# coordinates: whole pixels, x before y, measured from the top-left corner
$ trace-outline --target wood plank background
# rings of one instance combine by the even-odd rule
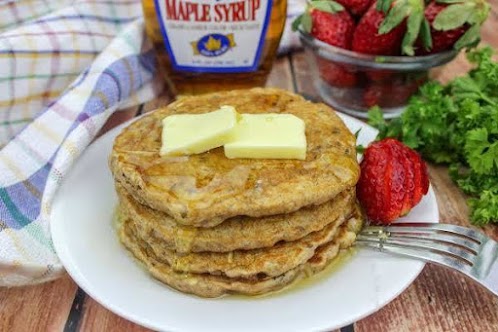
[[[458,273],[436,266],[428,265],[410,287],[397,298],[379,311],[341,330],[364,332],[393,331],[498,331],[498,299]],[[41,285],[18,288],[0,288],[0,331],[148,331],[143,328],[113,314],[79,289],[68,275],[58,280]],[[277,59],[267,85],[281,87],[314,98],[319,98],[312,83],[313,79],[303,53],[296,53]],[[431,181],[437,196],[442,222],[469,226],[468,213],[464,196],[451,181],[444,166],[430,166]],[[482,31],[483,42],[498,48],[498,0],[491,0],[492,12]],[[162,99],[116,114],[105,129],[134,116],[138,113],[146,112],[168,102],[167,97]],[[457,59],[446,67],[437,79],[446,81],[467,71],[469,66],[462,53]],[[498,239],[498,226],[488,226],[483,230],[493,238]]]

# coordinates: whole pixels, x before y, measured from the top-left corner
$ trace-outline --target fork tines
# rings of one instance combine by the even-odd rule
[[[416,223],[398,223],[388,226],[367,226],[358,235],[356,243],[361,246],[372,248],[393,254],[415,258],[449,267],[463,273],[476,281],[498,296],[498,243],[482,233],[468,228],[446,224]]]
[[[357,238],[357,244],[360,245],[379,249],[381,251],[408,256],[434,262],[449,267],[456,268],[463,272],[469,273],[473,266],[476,258],[479,253],[482,243],[485,237],[477,231],[459,226],[444,224],[418,223],[397,223],[389,226],[371,226],[364,228]]]

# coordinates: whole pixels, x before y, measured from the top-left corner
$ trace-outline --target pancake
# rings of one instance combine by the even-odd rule
[[[256,295],[278,290],[301,278],[308,277],[324,269],[337,255],[341,248],[348,248],[354,243],[355,235],[362,221],[356,216],[348,221],[346,225],[341,226],[341,229],[334,240],[319,247],[315,251],[313,256],[306,262],[280,275],[273,277],[258,275],[251,278],[230,278],[225,276],[202,273],[183,273],[174,271],[170,265],[161,261],[147,243],[137,237],[126,227],[118,227],[118,233],[121,241],[129,250],[155,278],[184,293],[189,293],[204,297],[218,297],[223,295],[236,293],[250,295]]]
[[[356,201],[354,187],[341,193],[335,199],[317,206],[304,208],[292,213],[256,218],[241,216],[233,217],[212,228],[196,228],[177,224],[174,219],[165,213],[154,210],[135,201],[122,186],[118,185],[116,187],[120,203],[119,210],[133,221],[135,225],[143,237],[152,237],[161,242],[163,248],[181,253],[210,251],[208,252],[227,252],[242,249],[246,250],[266,247],[270,247],[281,241],[295,241],[313,232],[319,231],[338,218],[350,214]]]
[[[229,218],[240,215],[256,217],[295,212],[302,207],[321,204],[332,199],[345,190],[354,186],[359,178],[359,166],[356,159],[355,138],[332,109],[325,105],[310,102],[299,96],[283,90],[256,88],[181,98],[168,106],[150,113],[131,124],[116,138],[110,158],[110,167],[116,182],[123,186],[138,202],[168,214],[181,224],[199,227],[214,227]],[[216,110],[223,105],[232,105],[241,113],[288,113],[296,115],[306,123],[307,152],[306,160],[227,159],[221,147],[202,154],[171,158],[160,157],[159,152],[161,144],[161,120],[168,115],[183,113],[205,113]]]
[[[167,263],[175,272],[206,273],[234,278],[240,277],[247,278],[257,275],[263,275],[274,277],[282,274],[308,261],[314,255],[315,249],[324,244],[332,241],[338,231],[339,226],[352,216],[348,214],[338,218],[321,230],[307,235],[301,239],[290,242],[281,242],[274,246],[267,248],[248,250],[240,250],[224,253],[215,253],[209,252],[180,254],[164,247],[161,240],[140,231],[132,219],[124,219],[122,227],[126,228],[138,238],[148,244],[160,262]]]

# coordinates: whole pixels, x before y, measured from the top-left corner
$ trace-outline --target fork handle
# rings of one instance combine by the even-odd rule
[[[476,275],[475,269],[464,263],[463,261],[453,257],[443,255],[426,250],[415,249],[407,247],[382,242],[382,241],[373,242],[359,238],[356,242],[356,245],[367,248],[373,249],[382,252],[416,259],[446,267],[462,273],[487,289],[496,296],[498,296],[498,283],[495,285]],[[491,278],[498,278],[498,265],[496,265],[496,276]]]

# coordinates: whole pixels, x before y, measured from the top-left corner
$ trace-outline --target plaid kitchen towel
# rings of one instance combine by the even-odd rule
[[[145,43],[140,2],[135,0],[106,1],[102,0],[81,1],[25,0],[0,3],[0,143],[0,202],[0,285],[7,286],[41,282],[52,279],[63,271],[52,245],[49,229],[50,203],[63,177],[73,162],[96,135],[109,116],[122,104],[139,103],[151,98],[156,92],[152,83],[154,63],[150,50]]]
[[[154,79],[154,58],[144,36],[140,0],[0,0],[0,287],[39,283],[56,278],[64,272],[52,245],[49,228],[51,201],[62,179],[76,159],[97,134],[110,115],[121,107],[141,103],[154,97],[160,90],[159,80]],[[281,50],[286,51],[296,44],[287,27]],[[294,16],[297,8],[302,8],[305,0],[292,0],[290,16]]]

